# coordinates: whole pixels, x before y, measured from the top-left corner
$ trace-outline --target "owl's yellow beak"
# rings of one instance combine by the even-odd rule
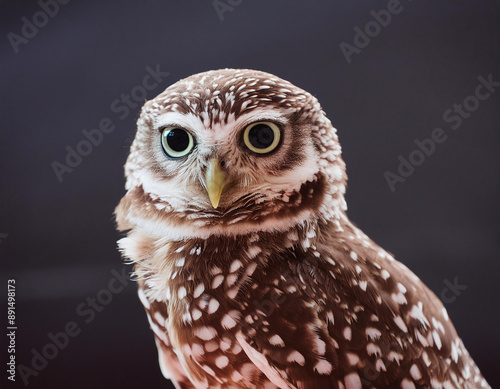
[[[205,182],[207,191],[212,205],[215,209],[218,207],[220,199],[226,183],[227,174],[222,168],[219,160],[213,157],[209,162],[205,175]]]

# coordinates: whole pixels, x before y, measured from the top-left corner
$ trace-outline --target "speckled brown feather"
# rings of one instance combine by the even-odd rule
[[[130,231],[119,244],[124,256],[134,262],[139,282],[139,295],[145,307],[156,338],[163,372],[180,388],[351,388],[488,388],[487,384],[461,342],[440,301],[414,274],[368,238],[347,219],[343,197],[346,177],[335,131],[314,98],[306,92],[272,75],[255,71],[226,69],[193,76],[179,82],[145,105],[126,169],[128,191],[116,210],[118,229]],[[284,131],[290,146],[268,164],[269,175],[279,176],[311,160],[302,137],[310,137],[318,156],[315,163],[317,171],[293,189],[269,188],[268,182],[257,192],[250,188],[267,177],[252,176],[244,186],[236,183],[220,209],[212,209],[196,197],[204,188],[193,178],[186,179],[186,193],[193,193],[193,200],[185,202],[145,188],[158,188],[143,178],[147,175],[167,184],[175,175],[158,167],[158,137],[153,123],[166,112],[197,116],[207,131],[231,125],[245,112],[262,109],[284,110]],[[236,143],[224,152],[218,151],[238,177],[245,177],[246,162],[257,170],[262,169],[262,161],[239,153]],[[178,166],[186,171],[204,164],[193,157]]]

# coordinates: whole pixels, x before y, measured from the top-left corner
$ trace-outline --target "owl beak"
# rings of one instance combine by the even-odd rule
[[[206,187],[212,206],[216,209],[219,204],[220,198],[226,184],[227,174],[222,168],[219,160],[213,157],[209,162],[205,175],[205,181]]]

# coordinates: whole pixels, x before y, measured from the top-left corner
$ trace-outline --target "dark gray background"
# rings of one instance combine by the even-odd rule
[[[107,286],[113,269],[121,271],[123,265],[114,245],[119,236],[114,229],[112,211],[124,192],[123,167],[134,132],[139,107],[122,120],[110,108],[111,102],[141,83],[148,65],[169,73],[161,85],[147,94],[148,100],[182,77],[201,71],[226,67],[259,69],[277,74],[316,95],[339,132],[350,181],[347,196],[350,217],[375,240],[413,270],[440,297],[449,280],[468,287],[445,306],[465,344],[492,386],[499,387],[500,339],[498,335],[499,219],[499,90],[492,94],[455,132],[441,117],[448,108],[474,93],[478,75],[500,80],[499,1],[401,1],[403,10],[348,64],[338,46],[343,41],[353,44],[355,26],[362,28],[374,17],[369,14],[387,7],[387,1],[243,1],[220,20],[211,1],[107,1],[68,2],[27,44],[20,45],[16,55],[7,37],[8,32],[20,33],[24,16],[30,20],[40,8],[35,1],[1,1],[1,101],[0,164],[2,173],[0,233],[9,235],[1,238],[2,267],[5,272],[0,289],[6,291],[6,278],[17,279],[17,362],[30,367],[33,348],[39,351],[49,342],[48,333],[61,331],[68,321],[75,321],[82,330],[29,384],[34,388],[139,388],[169,387],[160,374],[152,334],[131,282],[87,325],[75,308]],[[396,172],[399,154],[406,157],[415,147],[412,141],[429,137],[434,128],[442,127],[450,137],[392,194],[382,174],[387,170]],[[117,126],[60,184],[50,166],[53,161],[64,162],[67,144],[73,147],[84,138],[81,130],[94,128],[107,116]],[[12,387],[2,367],[1,387]],[[3,367],[6,354],[3,344],[0,353]],[[4,310],[0,315],[2,328],[6,327]]]

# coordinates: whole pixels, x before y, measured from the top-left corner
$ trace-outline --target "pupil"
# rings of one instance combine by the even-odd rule
[[[172,150],[177,152],[181,152],[187,149],[189,145],[189,137],[185,130],[179,129],[171,129],[167,135],[167,142],[169,146]]]
[[[250,143],[255,147],[260,149],[264,149],[268,147],[273,143],[274,137],[274,133],[272,129],[268,125],[262,124],[258,124],[250,129],[248,136]]]

